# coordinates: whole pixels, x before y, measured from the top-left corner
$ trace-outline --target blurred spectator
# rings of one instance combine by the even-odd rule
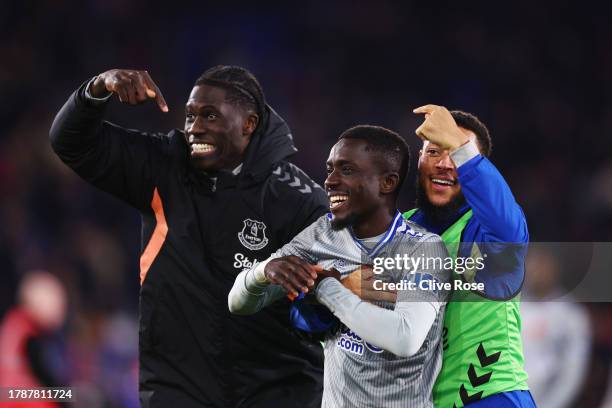
[[[54,371],[50,361],[50,356],[46,355],[46,336],[60,329],[64,323],[66,315],[66,294],[64,288],[56,277],[45,271],[34,271],[26,274],[19,286],[18,304],[8,311],[0,327],[0,387],[50,387],[63,386],[62,382]],[[38,404],[39,407],[56,407],[54,403]]]
[[[580,406],[574,403],[587,373],[591,343],[591,332],[589,316],[583,306],[572,302],[571,296],[562,296],[562,289],[560,285],[560,265],[553,252],[543,246],[532,246],[529,251],[526,264],[527,271],[523,301],[521,308],[523,327],[522,333],[525,358],[525,367],[529,376],[528,383],[538,408],[562,408]]]

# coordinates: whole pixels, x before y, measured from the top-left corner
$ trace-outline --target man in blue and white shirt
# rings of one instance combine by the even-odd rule
[[[444,307],[448,294],[443,288],[450,278],[450,271],[440,267],[413,267],[393,261],[407,259],[444,259],[449,255],[439,237],[402,218],[396,207],[397,196],[408,169],[409,151],[406,142],[397,134],[381,127],[357,126],[344,132],[332,149],[327,164],[328,176],[324,184],[330,200],[330,214],[323,216],[262,263],[239,274],[228,298],[230,312],[238,314],[254,314],[271,303],[288,295],[294,297],[300,292],[313,293],[317,301],[328,308],[341,321],[341,328],[326,338],[323,407],[404,407],[408,406],[433,407],[431,391],[441,365],[441,336]],[[342,285],[339,281],[361,265],[382,266],[381,260],[390,261],[376,277],[379,286],[402,283],[407,287],[397,291],[397,301],[367,303]]]

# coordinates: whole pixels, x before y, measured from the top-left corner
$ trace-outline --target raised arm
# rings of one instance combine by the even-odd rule
[[[148,208],[154,186],[154,172],[155,160],[167,142],[166,137],[156,137],[140,132],[123,128],[102,120],[110,98],[116,93],[121,101],[130,104],[141,103],[154,94],[160,108],[167,111],[167,107],[156,85],[150,84],[136,74],[141,71],[113,70],[102,74],[79,87],[69,98],[57,115],[50,129],[50,138],[52,147],[60,159],[87,181],[140,209]]]
[[[467,202],[473,211],[473,216],[480,222],[487,242],[528,243],[528,233],[525,216],[516,201],[506,181],[492,163],[486,158],[481,155],[475,142],[469,140],[468,136],[460,130],[451,114],[445,107],[434,105],[424,105],[414,110],[415,113],[425,115],[425,121],[416,129],[416,133],[421,139],[429,141],[449,150],[449,154],[456,167],[460,185]]]
[[[518,243],[528,242],[528,231],[525,217],[522,210],[516,201],[505,179],[493,164],[479,153],[475,143],[471,141],[449,153],[457,168],[458,178],[464,195],[473,212],[473,216],[478,220],[484,231],[487,241],[495,242]]]

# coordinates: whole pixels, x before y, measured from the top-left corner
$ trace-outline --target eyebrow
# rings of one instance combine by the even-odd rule
[[[214,111],[218,111],[218,110],[214,105],[208,104],[201,104],[189,102],[187,102],[185,106],[186,109],[190,109],[198,111],[199,110],[203,110],[207,108],[210,108],[216,110]]]
[[[435,150],[449,150],[441,147],[441,146],[429,144],[424,150],[434,149]]]
[[[341,159],[336,162],[337,167],[338,166],[341,166],[346,164],[350,164],[355,165],[357,166],[355,162],[350,160],[345,159]],[[327,166],[333,165],[334,162],[329,160],[325,162]]]

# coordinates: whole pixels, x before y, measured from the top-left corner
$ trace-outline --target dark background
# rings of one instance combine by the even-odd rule
[[[171,111],[164,115],[152,103],[133,108],[113,102],[108,118],[124,126],[160,132],[183,126],[184,104],[195,79],[208,67],[218,64],[237,64],[248,68],[259,78],[270,104],[289,122],[299,151],[294,161],[321,184],[325,174],[324,162],[335,139],[345,128],[362,123],[382,125],[400,132],[414,148],[410,179],[414,179],[419,141],[413,133],[421,120],[411,113],[413,108],[429,102],[475,113],[488,125],[494,141],[492,160],[506,178],[527,217],[532,241],[612,241],[612,43],[611,6],[582,3],[572,6],[506,2],[490,5],[461,2],[442,8],[426,2],[315,2],[304,4],[218,2],[162,2],[107,0],[71,1],[4,1],[0,9],[0,266],[0,316],[14,301],[18,278],[30,269],[46,269],[59,276],[68,289],[70,306],[68,322],[55,341],[54,365],[65,382],[82,386],[104,406],[131,406],[135,397],[136,323],[140,244],[138,213],[84,183],[54,156],[48,142],[48,130],[54,115],[71,92],[87,79],[110,68],[147,69],[167,99]],[[587,305],[592,323],[592,364],[579,407],[599,407],[606,391],[612,342],[611,307],[605,303]],[[414,199],[413,183],[406,183],[402,199],[403,210],[411,207]]]

